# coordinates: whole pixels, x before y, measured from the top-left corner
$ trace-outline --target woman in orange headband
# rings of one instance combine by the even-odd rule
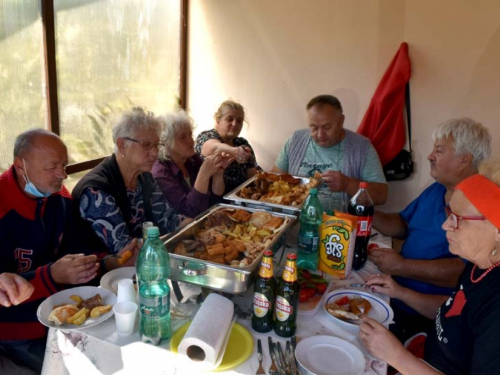
[[[468,261],[463,273],[461,274],[457,288],[452,296],[425,295],[400,286],[387,275],[374,276],[366,282],[373,290],[401,300],[428,318],[435,319],[435,326],[427,335],[422,361],[403,347],[396,337],[374,319],[364,318],[360,328],[360,337],[364,344],[373,355],[383,360],[404,374],[500,374],[500,185],[500,161],[492,161],[481,165],[479,174],[471,176],[457,185],[450,202],[448,218],[443,225],[451,252]]]

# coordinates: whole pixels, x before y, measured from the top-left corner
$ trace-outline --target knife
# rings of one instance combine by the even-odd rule
[[[280,359],[283,365],[283,368],[286,374],[290,374],[290,370],[289,365],[286,361],[284,353],[281,346],[280,342],[277,342],[278,351],[279,353]]]

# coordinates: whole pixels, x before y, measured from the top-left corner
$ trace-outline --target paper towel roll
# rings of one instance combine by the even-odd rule
[[[232,301],[218,294],[212,293],[206,299],[193,320],[184,337],[178,347],[178,353],[185,356],[200,369],[207,370],[215,369],[221,362],[227,342],[226,338],[229,336],[232,325],[232,319],[234,311],[234,305]]]

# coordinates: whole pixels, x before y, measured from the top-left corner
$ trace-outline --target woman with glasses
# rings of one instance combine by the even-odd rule
[[[148,220],[159,227],[161,235],[175,230],[185,218],[169,205],[154,179],[151,172],[159,151],[163,146],[159,141],[163,120],[140,108],[134,108],[131,112],[124,113],[112,129],[113,141],[115,145],[114,154],[107,158],[81,179],[71,193],[76,203],[76,236],[79,240],[77,246],[84,252],[89,251],[106,254],[102,259],[101,266],[104,271],[118,267],[134,265],[140,246],[136,246],[132,256],[127,260],[129,253],[124,248],[132,242],[137,244],[137,239],[142,237],[142,224]]]
[[[257,173],[257,165],[254,152],[247,140],[239,136],[245,120],[245,114],[244,107],[240,104],[231,100],[227,100],[221,104],[214,116],[215,120],[215,128],[210,130],[204,131],[198,135],[195,147],[196,152],[201,156],[206,157],[224,152],[231,156],[234,160],[226,169],[224,173],[225,193],[229,193],[251,177]]]
[[[192,133],[194,127],[191,119],[183,110],[173,114],[168,114],[165,118],[165,127],[160,136],[160,142],[164,144],[153,167],[152,173],[163,193],[171,205],[181,213],[191,217],[194,217],[214,204],[221,202],[225,187],[224,182],[224,170],[234,159],[224,152],[208,156],[204,159],[195,153]]]
[[[480,166],[479,173],[465,179],[456,186],[449,205],[449,214],[442,227],[446,232],[450,252],[468,261],[452,296],[432,295],[420,293],[399,285],[388,276],[373,276],[366,283],[374,291],[401,300],[428,318],[435,319],[434,328],[428,332],[424,352],[425,363],[406,350],[400,342],[384,327],[373,319],[364,318],[360,328],[360,337],[371,353],[405,374],[499,374],[500,365],[500,234],[500,161],[491,161]]]

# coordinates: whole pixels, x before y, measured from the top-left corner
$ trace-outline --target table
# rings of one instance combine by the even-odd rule
[[[82,374],[88,375],[101,374],[162,374],[191,375],[194,371],[185,365],[181,357],[168,350],[170,343],[163,343],[158,347],[141,342],[136,328],[135,333],[128,337],[121,337],[116,334],[114,316],[99,325],[86,329],[65,332],[50,327],[42,374],[51,375]],[[367,357],[364,375],[381,375],[387,373],[387,365],[375,359],[368,354],[361,343],[356,331],[351,331],[337,324],[320,308],[314,316],[298,315],[297,340],[315,335],[333,335],[349,341],[361,349]],[[242,307],[242,311],[247,313],[247,317],[238,317],[237,322],[246,327],[253,336],[255,349],[258,339],[262,339],[264,356],[263,367],[267,370],[272,362],[268,352],[267,337],[272,336],[274,342],[279,341],[284,348],[285,340],[272,332],[261,334],[251,330],[250,315],[252,300],[252,287],[242,295],[235,295],[232,299],[235,304]],[[179,304],[172,303],[172,327],[174,331],[194,316],[199,306],[193,303]],[[372,274],[378,273],[377,267],[369,260],[362,270],[353,273],[346,279],[333,281],[331,290],[348,287],[352,283],[362,283]],[[238,367],[219,374],[255,374],[258,367],[256,349],[249,359]],[[391,239],[377,234],[376,241],[391,245]]]

